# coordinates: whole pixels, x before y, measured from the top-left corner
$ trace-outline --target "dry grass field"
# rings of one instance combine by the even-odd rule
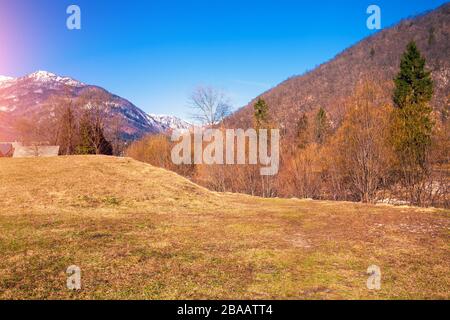
[[[240,195],[212,193],[173,173],[126,158],[76,156],[41,159],[0,159],[0,299],[311,299],[450,299],[450,263],[449,246],[450,214],[449,210],[367,205],[351,203],[302,200],[263,199]],[[82,273],[82,290],[73,293],[66,288],[66,268],[71,265],[80,266]],[[378,265],[382,271],[381,291],[368,290],[366,269],[373,264]]]

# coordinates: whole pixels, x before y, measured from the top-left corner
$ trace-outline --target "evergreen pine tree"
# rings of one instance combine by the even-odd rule
[[[74,113],[70,104],[64,110],[62,116],[60,120],[60,135],[59,139],[60,143],[60,154],[65,155],[70,155],[75,152],[75,148],[76,142],[75,143],[77,133],[76,130],[76,121]]]
[[[415,43],[411,41],[408,45],[406,50],[401,59],[400,70],[396,78],[394,79],[395,87],[393,98],[395,107],[392,119],[392,130],[391,137],[393,146],[397,157],[398,167],[406,187],[416,191],[411,192],[412,202],[417,204],[420,203],[420,196],[412,193],[417,193],[415,186],[425,177],[428,172],[427,163],[427,155],[431,143],[433,126],[433,122],[431,117],[432,109],[429,103],[431,101],[433,93],[433,84],[430,73],[425,67],[425,60],[420,53]]]
[[[431,143],[433,124],[431,117],[432,109],[429,104],[433,94],[433,84],[430,73],[425,68],[425,60],[421,55],[415,43],[411,42],[408,46],[401,60],[400,71],[395,80],[395,89],[393,99],[396,108],[393,115],[394,126],[393,139],[394,147],[399,159],[404,165],[424,167],[426,159],[426,152]]]
[[[113,155],[113,150],[112,145],[105,137],[103,129],[100,122],[92,120],[88,110],[82,117],[80,121],[79,128],[79,144],[77,147],[77,154],[94,154]]]
[[[430,72],[425,69],[425,60],[422,56],[415,43],[416,42],[410,42],[407,47],[406,51],[403,55],[400,65],[400,71],[394,81],[395,83],[395,88],[393,100],[396,107],[401,109],[413,105],[419,105],[423,106],[431,100],[433,93],[433,84]]]
[[[103,130],[100,125],[96,125],[94,128],[94,134],[95,134],[97,138],[98,144],[97,149],[98,147],[98,153],[104,155],[112,155],[113,151],[112,144],[105,138]]]
[[[327,135],[329,131],[329,124],[326,112],[321,106],[316,116],[315,123],[315,139],[317,143],[322,144],[324,143]]]
[[[309,141],[309,134],[308,130],[309,126],[308,119],[306,115],[307,114],[302,114],[297,124],[297,136],[298,142],[297,144],[300,149],[302,149],[306,147]]]
[[[76,150],[77,154],[87,155],[88,154],[95,154],[95,149],[91,142],[92,128],[90,121],[90,120],[86,114],[84,114],[81,119],[80,121],[79,128],[79,140],[80,140]]]
[[[265,129],[264,127],[268,125],[268,106],[265,100],[261,98],[260,97],[256,103],[255,102],[254,109],[254,114],[255,126],[257,130],[261,128]]]

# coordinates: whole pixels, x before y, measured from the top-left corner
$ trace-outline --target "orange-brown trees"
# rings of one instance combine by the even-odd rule
[[[334,159],[328,159],[336,163],[336,167],[346,184],[348,190],[359,200],[365,202],[371,202],[375,200],[377,191],[382,187],[383,180],[389,172],[390,158],[390,149],[387,143],[390,107],[378,105],[382,95],[380,87],[373,83],[365,81],[357,87],[354,94],[347,102],[348,111],[341,126],[330,143],[335,153]]]

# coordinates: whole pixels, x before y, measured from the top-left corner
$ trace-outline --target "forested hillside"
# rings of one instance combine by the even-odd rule
[[[429,13],[403,21],[391,28],[385,29],[371,37],[367,38],[336,56],[333,60],[323,64],[307,74],[291,78],[261,95],[230,117],[230,123],[237,127],[245,127],[252,125],[253,106],[259,97],[264,98],[270,107],[270,115],[274,122],[284,127],[289,131],[295,131],[297,123],[304,112],[310,113],[316,111],[321,107],[325,109],[329,115],[334,127],[338,126],[343,117],[345,99],[351,95],[359,81],[363,78],[377,79],[385,86],[383,94],[384,101],[389,101],[392,95],[392,81],[398,71],[401,55],[410,41],[414,40],[424,56],[435,83],[435,92],[432,103],[435,109],[444,112],[448,111],[450,90],[450,4],[447,4]]]

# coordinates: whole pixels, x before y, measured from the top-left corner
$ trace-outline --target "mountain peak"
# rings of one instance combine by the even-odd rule
[[[23,78],[33,79],[34,81],[43,82],[56,82],[71,86],[84,86],[84,84],[83,83],[69,77],[62,77],[54,73],[46,71],[40,70],[30,74]]]
[[[39,70],[35,72],[28,75],[28,77],[36,78],[39,79],[50,78],[57,77],[57,75],[53,73],[47,71]]]
[[[61,97],[65,99],[69,95],[77,100],[86,90],[82,89],[96,88],[105,91],[101,97],[106,117],[110,119],[121,118],[121,136],[127,140],[134,140],[147,134],[166,133],[176,129],[184,130],[190,128],[190,124],[174,116],[160,115],[148,115],[130,102],[99,87],[86,85],[69,77],[63,77],[47,71],[41,70],[19,78],[0,77],[0,129],[0,140],[18,140],[19,134],[12,124],[12,119],[40,119],[47,116],[54,117],[54,104],[48,103],[51,97]],[[5,79],[2,83],[1,79]]]
[[[193,125],[182,119],[175,116],[167,115],[147,114],[147,120],[153,125],[159,127],[159,130],[163,132],[169,130],[176,130],[174,129],[183,130],[190,129]]]
[[[0,75],[0,82],[9,81],[15,79],[12,77]]]

